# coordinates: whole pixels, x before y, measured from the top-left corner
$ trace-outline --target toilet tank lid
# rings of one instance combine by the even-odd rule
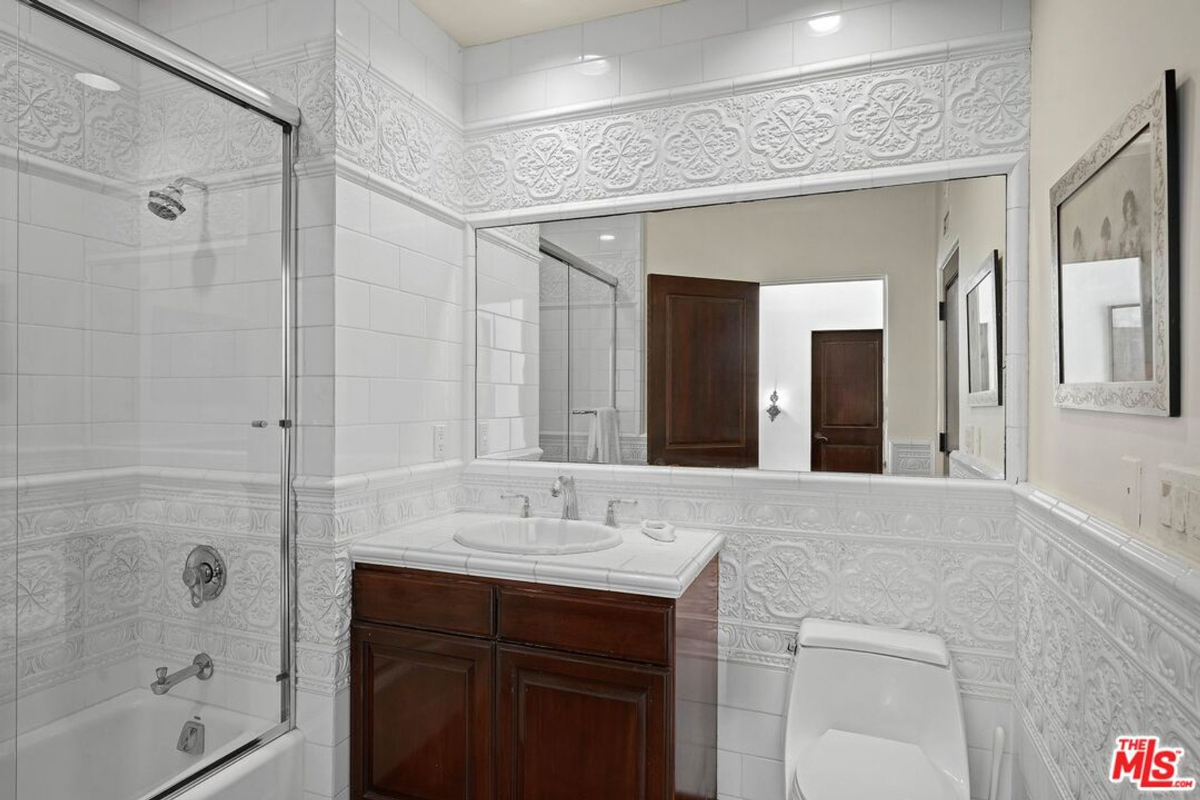
[[[945,642],[939,637],[932,634],[819,619],[808,618],[801,623],[798,640],[799,647],[848,650],[883,655],[917,661],[943,667],[949,666],[950,660]]]

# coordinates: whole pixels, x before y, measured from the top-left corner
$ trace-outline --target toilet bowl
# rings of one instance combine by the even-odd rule
[[[808,618],[801,624],[785,710],[784,777],[788,800],[970,800],[967,755],[961,699],[945,642],[936,635]]]

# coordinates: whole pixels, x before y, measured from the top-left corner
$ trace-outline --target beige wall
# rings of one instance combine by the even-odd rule
[[[1200,4],[1194,0],[1156,0],[1150,3],[1132,3],[1127,0],[1034,0],[1032,60],[1030,390],[1030,478],[1035,484],[1095,514],[1121,522],[1124,490],[1122,456],[1142,458],[1145,468],[1142,490],[1142,531],[1154,534],[1157,527],[1158,464],[1200,464],[1200,324],[1200,282],[1199,275],[1200,215],[1193,205],[1200,191],[1200,161],[1196,160],[1200,134],[1196,83],[1200,76]],[[1056,409],[1052,404],[1050,220],[1049,188],[1124,111],[1151,89],[1167,67],[1176,69],[1180,90],[1182,263],[1183,394],[1182,419],[1162,419]]]
[[[887,277],[888,349],[888,439],[937,439],[938,418],[935,215],[937,184],[917,185],[646,214],[646,272],[774,283],[827,278]]]
[[[993,251],[999,250],[1001,267],[1000,278],[1003,283],[1006,263],[1006,180],[1003,176],[953,181],[943,184],[937,194],[936,230],[939,238],[939,265],[948,257],[956,241],[959,247],[959,289],[961,294],[960,342],[965,343],[965,293],[973,278]],[[1005,465],[1005,407],[973,407],[967,404],[967,354],[965,346],[960,348],[960,395],[963,399],[960,411],[960,442],[965,450],[971,429],[980,431],[980,448],[973,454],[995,470],[1003,474]],[[943,219],[949,211],[949,228],[943,231]]]

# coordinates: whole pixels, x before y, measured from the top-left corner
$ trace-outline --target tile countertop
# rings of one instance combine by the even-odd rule
[[[724,544],[724,535],[713,531],[677,528],[675,543],[658,542],[642,534],[639,523],[620,528],[624,541],[615,547],[597,552],[559,555],[522,555],[482,551],[463,546],[453,539],[455,532],[464,526],[501,518],[496,515],[460,512],[410,525],[353,543],[350,552],[353,563],[388,566],[678,599]]]

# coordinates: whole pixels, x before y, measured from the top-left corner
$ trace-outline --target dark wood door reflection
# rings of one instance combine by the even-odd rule
[[[707,467],[758,467],[758,442],[759,285],[755,283],[650,274],[648,278],[647,351],[647,447],[649,464]]]
[[[812,337],[811,470],[816,471],[881,474],[883,462],[883,330],[814,331]]]

